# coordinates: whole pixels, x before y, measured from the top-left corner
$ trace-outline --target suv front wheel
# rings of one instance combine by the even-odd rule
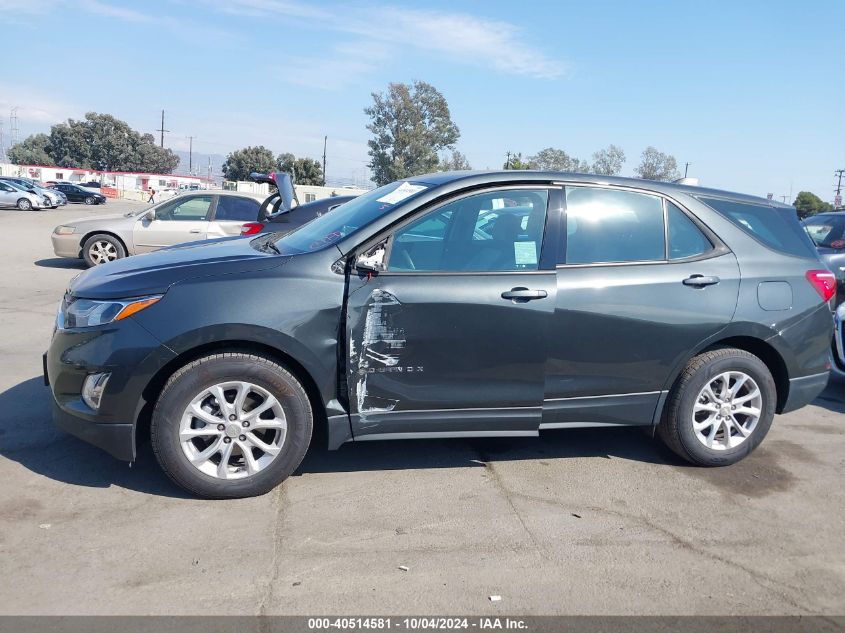
[[[190,492],[205,498],[239,498],[265,494],[283,481],[299,466],[309,446],[313,426],[311,406],[307,394],[298,380],[280,365],[266,358],[252,354],[228,352],[203,357],[178,370],[166,384],[154,409],[151,425],[151,441],[156,456],[162,468],[173,481]]]
[[[721,466],[733,464],[751,453],[765,437],[771,425],[776,405],[776,387],[769,369],[759,358],[743,350],[732,348],[720,348],[696,356],[687,365],[670,393],[665,412],[658,429],[661,439],[677,454],[688,461],[701,466]]]

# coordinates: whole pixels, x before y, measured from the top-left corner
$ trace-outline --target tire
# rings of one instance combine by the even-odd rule
[[[26,211],[32,210],[33,206],[31,201],[26,198],[22,198],[17,201],[16,205],[19,210]]]
[[[771,427],[777,400],[776,386],[768,368],[759,358],[743,350],[732,348],[720,348],[696,356],[687,365],[677,380],[669,396],[657,433],[670,449],[687,461],[700,466],[724,466],[736,463],[751,453],[763,440]],[[724,376],[728,376],[728,392],[721,392],[720,387],[726,384]],[[760,411],[757,415],[746,415],[744,411]],[[760,397],[752,397],[754,386]],[[715,398],[709,397],[706,387]]]
[[[89,196],[85,197],[84,202],[87,205],[92,205],[96,203],[96,199],[92,196]]]
[[[83,244],[82,249],[82,255],[85,262],[88,267],[92,267],[120,259],[126,257],[126,251],[121,241],[112,235],[104,234],[95,234],[87,239]]]
[[[226,352],[203,357],[181,368],[168,380],[157,401],[151,420],[151,443],[158,462],[169,478],[182,488],[199,497],[210,499],[242,498],[266,494],[290,476],[302,461],[310,444],[313,428],[313,414],[308,396],[300,382],[282,366],[264,357],[248,353]],[[253,418],[252,427],[248,429],[248,406],[257,411],[270,401],[258,392],[272,395],[275,409],[268,411],[273,420]],[[238,411],[237,421],[231,422],[213,394],[217,386],[221,387],[228,412]],[[256,466],[267,460],[259,469],[248,472],[244,446],[248,446]],[[237,403],[242,385],[249,385],[246,404],[239,409]],[[278,449],[275,455],[264,452],[252,440],[262,433],[261,445]],[[201,408],[202,419],[193,415],[192,402]],[[184,433],[205,433],[202,437],[185,437]],[[280,424],[282,418],[285,428],[268,426]],[[267,430],[259,429],[259,425],[268,425]],[[223,465],[225,450],[230,451]],[[203,461],[202,454],[212,455]]]

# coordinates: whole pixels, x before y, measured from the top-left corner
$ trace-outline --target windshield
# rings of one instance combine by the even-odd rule
[[[840,249],[845,247],[845,214],[841,217],[833,216],[826,216],[811,218],[804,221],[804,228],[809,236],[817,246]]]
[[[428,185],[403,181],[398,181],[379,188],[358,197],[318,217],[294,231],[278,238],[275,243],[278,249],[286,253],[304,253],[323,249],[358,231],[402,203],[420,194]]]

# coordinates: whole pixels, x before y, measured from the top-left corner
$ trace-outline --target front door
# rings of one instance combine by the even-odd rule
[[[206,239],[214,195],[187,195],[177,197],[155,207],[155,215],[152,219],[149,214],[143,214],[133,227],[133,238],[136,254],[187,242]]]
[[[549,340],[548,377],[543,420],[545,428],[601,424],[652,424],[656,408],[668,389],[667,380],[695,349],[730,323],[736,307],[740,277],[736,257],[686,211],[659,196],[611,188],[581,186],[566,188],[565,252],[557,271],[557,305],[553,327],[556,335]]]
[[[0,206],[15,206],[20,196],[21,192],[9,185],[3,182],[0,182]]]
[[[537,187],[508,189],[463,196],[409,220],[383,241],[386,270],[369,276],[352,272],[347,307],[347,385],[354,438],[375,439],[382,437],[517,435],[535,435],[541,419],[547,340],[554,311],[556,284],[553,265],[543,268],[542,249],[549,189]],[[373,247],[379,252],[381,240]]]

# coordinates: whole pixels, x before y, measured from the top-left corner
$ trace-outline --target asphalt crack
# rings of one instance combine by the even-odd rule
[[[272,549],[271,564],[272,570],[259,606],[258,616],[266,616],[273,596],[274,590],[280,575],[281,536],[284,516],[286,508],[284,501],[286,497],[286,487],[283,483],[273,491],[273,501],[275,508],[273,513],[274,521],[272,532]],[[264,617],[259,617],[259,631],[269,631],[269,621]]]

